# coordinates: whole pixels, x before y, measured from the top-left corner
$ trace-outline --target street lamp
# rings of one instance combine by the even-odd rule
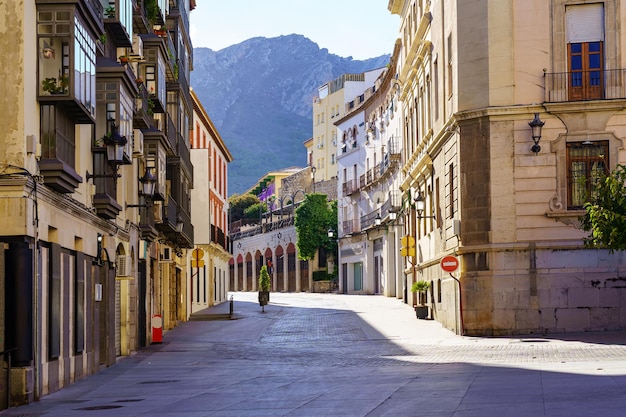
[[[119,134],[116,123],[112,118],[108,120],[111,124],[111,130],[108,134],[104,136],[103,140],[106,147],[107,159],[109,163],[114,170],[114,174],[90,174],[87,170],[86,175],[87,180],[94,178],[118,178],[121,176],[118,172],[119,166],[124,163],[124,148],[127,142],[127,138]]]
[[[536,154],[542,149],[538,144],[541,138],[541,134],[542,128],[546,122],[540,120],[539,113],[534,113],[534,119],[528,123],[531,128],[531,136],[534,143],[530,150]]]
[[[414,206],[417,212],[417,217],[418,219],[427,218],[435,218],[435,216],[422,216],[423,211],[424,213],[425,205],[425,201],[422,195],[421,196],[421,191],[418,191],[418,195],[415,197],[414,202],[415,206]]]
[[[152,172],[152,167],[146,167],[145,174],[139,180],[141,184],[141,197],[145,199],[145,202],[142,204],[126,204],[126,208],[133,208],[144,207],[148,208],[152,206],[152,199],[154,195],[155,188],[157,179]]]

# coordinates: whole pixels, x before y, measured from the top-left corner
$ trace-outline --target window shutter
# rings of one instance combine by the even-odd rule
[[[593,4],[588,4],[572,6],[567,6],[566,11],[567,35],[567,43],[578,43],[604,41],[604,12],[602,3],[595,3]]]

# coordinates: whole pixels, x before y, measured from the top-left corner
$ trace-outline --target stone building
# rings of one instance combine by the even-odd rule
[[[626,290],[621,284],[626,266],[623,254],[585,247],[578,219],[599,178],[626,161],[623,150],[626,125],[623,55],[626,51],[620,25],[626,12],[621,0],[600,0],[592,3],[573,0],[513,1],[389,0],[388,10],[401,17],[400,37],[402,43],[397,78],[400,87],[404,123],[401,190],[403,197],[402,217],[406,235],[415,238],[416,255],[405,257],[406,286],[419,279],[432,283],[428,301],[431,316],[459,334],[494,335],[618,329],[626,327]],[[459,269],[451,273],[443,271],[440,262],[447,254],[458,258]]]

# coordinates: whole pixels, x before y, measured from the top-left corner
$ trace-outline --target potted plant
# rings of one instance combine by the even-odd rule
[[[259,288],[259,292],[258,296],[259,302],[262,307],[262,311],[264,312],[264,306],[269,304],[271,283],[270,278],[267,267],[265,265],[261,267],[259,279],[258,284]]]
[[[52,94],[62,94],[67,93],[68,89],[69,83],[68,77],[65,75],[61,75],[58,80],[56,77],[51,77],[45,78],[42,82],[42,88],[45,93]]]
[[[104,12],[107,18],[115,18],[115,9],[113,6],[109,6],[104,9]]]
[[[429,309],[426,303],[427,293],[430,288],[430,283],[426,281],[417,281],[412,284],[411,291],[418,293],[419,304],[415,306],[416,316],[419,319],[426,319],[429,314]]]
[[[126,55],[122,55],[118,57],[118,58],[121,64],[127,64],[129,61],[129,57]]]

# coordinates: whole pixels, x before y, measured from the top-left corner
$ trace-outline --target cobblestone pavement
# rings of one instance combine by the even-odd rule
[[[412,309],[398,300],[377,296],[351,296],[331,294],[272,294],[270,303],[262,314],[254,293],[234,293],[236,320],[188,322],[165,334],[163,344],[151,346],[130,357],[121,359],[115,366],[45,397],[37,403],[4,411],[0,416],[157,416],[207,417],[322,416],[429,416],[438,417],[545,416],[626,416],[626,333],[618,332],[499,338],[459,337],[442,328],[436,321],[417,320]],[[224,305],[210,309],[218,312],[224,310]]]

